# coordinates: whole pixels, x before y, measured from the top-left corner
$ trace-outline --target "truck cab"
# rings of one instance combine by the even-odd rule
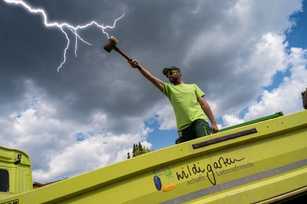
[[[0,200],[13,194],[24,192],[32,190],[32,181],[31,162],[30,157],[25,153],[19,150],[14,149],[10,149],[5,147],[0,146]]]

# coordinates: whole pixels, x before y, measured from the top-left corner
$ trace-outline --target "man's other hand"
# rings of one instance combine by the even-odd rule
[[[217,133],[219,130],[217,124],[213,124],[211,125],[212,131],[212,133]]]

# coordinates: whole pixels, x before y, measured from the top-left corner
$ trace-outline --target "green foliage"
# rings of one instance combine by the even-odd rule
[[[127,159],[129,159],[145,153],[150,152],[150,149],[149,149],[144,146],[139,142],[138,144],[133,144],[132,157],[131,156],[130,152],[127,153]]]

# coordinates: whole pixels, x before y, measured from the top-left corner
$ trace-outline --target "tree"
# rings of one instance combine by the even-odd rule
[[[127,159],[130,159],[131,157],[129,151],[127,154]]]
[[[136,155],[136,146],[137,145],[133,144],[132,157],[135,157]]]
[[[140,142],[138,144],[138,149],[141,153],[142,152],[144,148],[142,146]]]
[[[132,158],[142,154],[144,154],[148,152],[150,152],[150,150],[151,149],[147,148],[140,143],[142,142],[137,143],[139,144],[133,144],[132,154]],[[131,157],[129,151],[127,154],[127,158],[130,159]]]

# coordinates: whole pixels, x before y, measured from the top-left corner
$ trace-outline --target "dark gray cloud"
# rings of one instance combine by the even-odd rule
[[[258,80],[251,75],[236,75],[235,71],[238,65],[235,60],[247,58],[252,52],[248,46],[253,44],[253,39],[257,40],[268,31],[283,30],[286,26],[282,24],[277,28],[265,24],[262,29],[256,31],[245,25],[241,25],[244,20],[230,12],[238,2],[234,1],[166,1],[162,0],[149,2],[133,0],[125,1],[96,1],[87,2],[80,0],[60,1],[34,0],[28,2],[35,6],[42,7],[47,10],[51,20],[67,21],[75,24],[84,23],[93,19],[109,24],[125,10],[126,15],[110,33],[117,36],[120,41],[119,45],[133,57],[137,58],[151,69],[154,74],[164,79],[160,72],[163,66],[174,65],[182,67],[186,82],[197,82],[207,93],[209,98],[218,102],[219,109],[224,111],[232,107],[238,107],[250,100],[255,92],[259,91]],[[163,96],[134,70],[129,68],[124,60],[115,53],[108,54],[100,48],[107,39],[94,28],[79,33],[94,45],[90,47],[79,41],[78,59],[74,57],[72,44],[67,56],[67,61],[62,71],[58,73],[56,69],[62,59],[62,53],[66,43],[64,35],[58,30],[44,28],[40,17],[29,14],[23,9],[0,2],[0,23],[1,27],[0,38],[0,65],[1,101],[2,105],[17,101],[24,91],[21,82],[26,79],[31,79],[38,86],[47,92],[49,98],[57,103],[63,118],[72,118],[76,120],[86,120],[88,115],[98,110],[106,113],[112,118],[120,123],[121,118],[137,117],[146,114]],[[221,33],[208,44],[196,53],[191,49],[199,37],[206,35],[213,31]],[[218,48],[220,41],[227,40],[226,36],[239,35],[239,37],[229,40],[228,44]],[[254,81],[255,86],[250,86],[250,91],[241,91],[245,85]],[[199,56],[194,58],[188,63],[184,63],[189,55]],[[255,21],[249,19],[248,14],[245,19],[253,26]],[[119,131],[125,131],[125,127],[121,129],[113,128]],[[262,11],[261,7],[257,10]]]

